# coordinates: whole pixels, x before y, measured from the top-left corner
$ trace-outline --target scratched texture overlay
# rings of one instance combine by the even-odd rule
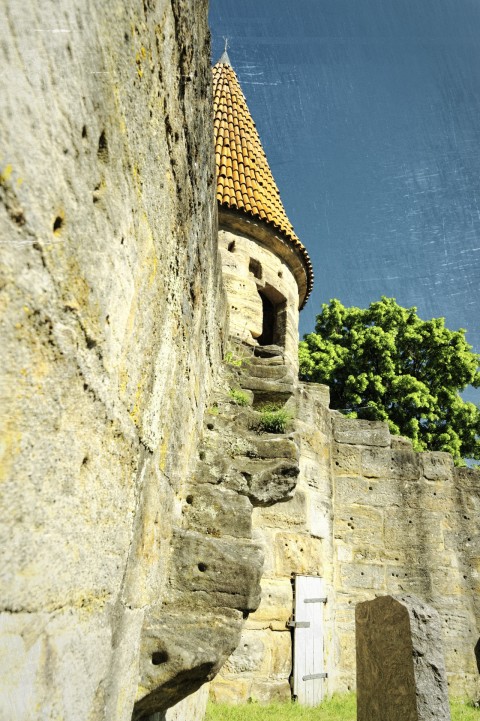
[[[290,221],[312,257],[315,274],[314,292],[301,316],[301,334],[311,331],[321,304],[336,296],[346,305],[364,306],[384,295],[395,297],[404,306],[416,305],[421,317],[445,316],[449,328],[466,328],[468,341],[480,353],[480,0],[240,0],[209,0],[213,63],[219,59],[227,36],[229,57],[238,75],[261,138]],[[465,395],[479,403],[480,392],[471,390]]]

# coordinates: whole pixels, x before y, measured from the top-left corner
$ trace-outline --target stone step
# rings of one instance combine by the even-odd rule
[[[291,374],[281,379],[272,380],[264,378],[260,378],[252,376],[244,376],[240,379],[241,387],[250,390],[254,391],[256,397],[258,392],[260,392],[265,396],[286,395],[292,395],[294,391],[294,382]]]
[[[279,364],[277,365],[252,365],[241,375],[246,376],[264,378],[274,380],[283,380],[284,383],[288,378],[288,382],[293,382],[294,378],[292,370],[287,366],[283,364]]]
[[[271,358],[277,356],[284,357],[284,350],[282,347],[275,345],[265,345],[263,346],[256,346],[254,349],[254,357],[265,358]]]

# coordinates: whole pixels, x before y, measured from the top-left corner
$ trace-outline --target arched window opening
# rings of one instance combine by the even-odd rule
[[[279,293],[272,288],[272,293],[268,294],[268,289],[263,289],[258,291],[262,302],[262,333],[257,339],[258,345],[277,345],[285,348],[286,324],[286,302]]]

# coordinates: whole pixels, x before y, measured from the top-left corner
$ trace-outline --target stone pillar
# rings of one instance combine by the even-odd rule
[[[441,640],[441,628],[439,614],[432,608],[413,596],[384,596],[356,605],[357,702],[357,721],[450,721],[450,714]]]

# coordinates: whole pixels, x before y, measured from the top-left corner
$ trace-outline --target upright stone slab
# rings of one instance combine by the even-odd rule
[[[438,613],[432,608],[413,596],[383,596],[357,605],[356,610],[357,703],[357,721],[451,721],[441,640],[441,627]]]

